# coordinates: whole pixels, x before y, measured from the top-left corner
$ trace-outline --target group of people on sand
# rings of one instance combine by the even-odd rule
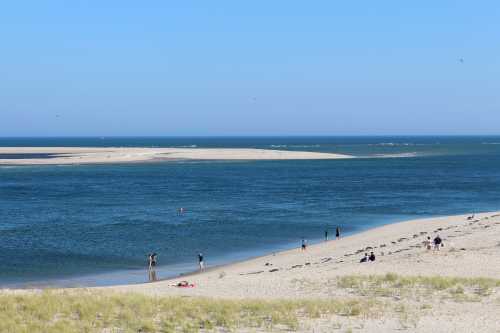
[[[441,247],[445,246],[444,245],[443,242],[441,238],[438,233],[434,239],[435,240],[431,240],[431,237],[426,237],[428,238],[424,241],[424,245],[427,250],[431,250],[433,247],[435,251],[439,251]],[[370,255],[367,254],[369,253],[365,253],[364,257],[360,259],[360,263],[363,263],[372,261],[372,262],[376,260],[376,258],[374,252],[370,252]]]
[[[376,259],[374,252],[370,252],[370,255],[367,254],[369,253],[365,253],[364,257],[360,259],[360,263],[369,262],[374,262]]]
[[[303,236],[301,243],[301,250],[304,251],[307,249],[307,241]],[[336,228],[336,239],[340,239],[340,228],[338,225]],[[324,233],[325,241],[328,241],[329,239],[329,232],[327,228]]]
[[[427,250],[431,250],[433,246],[435,251],[439,251],[441,247],[445,246],[444,245],[443,242],[439,234],[434,238],[435,239],[431,241],[431,237],[426,237],[428,238],[424,241],[424,245]]]

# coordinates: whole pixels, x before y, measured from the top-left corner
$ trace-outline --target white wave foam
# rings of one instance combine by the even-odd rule
[[[317,148],[321,146],[318,144],[314,144],[316,145],[293,145],[290,147],[299,148]]]
[[[417,152],[408,152],[410,153],[405,153],[387,154],[378,154],[372,155],[369,157],[376,158],[408,158],[420,156]]]
[[[381,142],[383,143],[378,143],[368,144],[368,146],[391,146],[389,147],[396,146],[418,146],[431,145],[440,144],[438,143],[427,144],[417,143],[401,143],[385,142]]]
[[[293,148],[315,148],[322,147],[318,144],[310,145],[288,145],[285,144],[281,145],[271,145],[268,147],[275,148],[286,148],[288,147]]]

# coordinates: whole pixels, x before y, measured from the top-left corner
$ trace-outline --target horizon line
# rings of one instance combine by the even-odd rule
[[[19,139],[38,138],[47,139],[70,138],[96,138],[100,139],[115,138],[331,138],[354,137],[496,137],[500,136],[500,133],[496,134],[492,134],[487,134],[354,134],[332,135],[319,134],[285,135],[276,134],[270,135],[41,135],[25,136],[21,135],[17,136],[0,136],[0,139]]]

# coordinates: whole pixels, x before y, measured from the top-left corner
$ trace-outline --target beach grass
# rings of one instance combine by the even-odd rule
[[[5,293],[0,295],[0,332],[56,332],[60,333],[73,332],[188,332],[231,331],[240,328],[270,329],[277,327],[288,330],[297,330],[301,318],[318,318],[324,315],[355,316],[367,316],[374,312],[379,303],[372,300],[349,299],[345,300],[276,300],[272,301],[254,300],[224,300],[201,298],[155,297],[129,293],[111,293],[100,291],[54,291],[50,291],[9,294]]]
[[[337,279],[336,283],[337,287],[351,290],[353,293],[364,296],[383,296],[381,297],[416,295],[428,295],[432,293],[441,293],[449,296],[457,301],[477,301],[482,297],[489,296],[495,288],[500,288],[500,280],[489,278],[469,278],[455,277],[433,276],[403,276],[392,273],[388,273],[384,275],[353,275],[343,276]]]
[[[169,297],[151,296],[135,293],[122,293],[99,290],[50,290],[0,293],[0,332],[26,333],[31,332],[65,333],[74,332],[225,332],[244,330],[274,330],[295,331],[309,320],[328,318],[352,318],[361,322],[368,318],[376,318],[391,313],[397,317],[402,328],[417,327],[419,313],[432,308],[427,302],[414,311],[406,304],[419,304],[421,299],[428,301],[436,297],[457,302],[478,302],[483,298],[494,294],[500,286],[500,280],[485,278],[472,278],[405,276],[390,273],[383,275],[353,275],[337,277],[335,287],[346,290],[354,296],[319,299],[272,300],[250,299],[218,299],[198,297]],[[392,302],[393,297],[397,297],[398,302]]]

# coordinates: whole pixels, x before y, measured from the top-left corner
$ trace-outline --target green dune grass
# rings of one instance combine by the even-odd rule
[[[241,328],[253,330],[295,330],[306,320],[337,316],[361,320],[368,318],[375,318],[387,313],[398,316],[405,328],[418,314],[408,310],[406,301],[420,304],[418,311],[425,311],[431,305],[419,303],[422,295],[429,296],[422,299],[427,300],[435,297],[454,302],[476,302],[495,293],[500,286],[500,280],[483,278],[425,277],[406,277],[390,273],[385,275],[372,275],[368,276],[356,275],[344,276],[315,285],[319,288],[335,288],[348,291],[351,296],[342,298],[299,300],[230,300],[195,297],[155,297],[132,293],[117,293],[93,290],[58,290],[7,292],[0,293],[0,332],[24,333],[39,332],[49,333],[90,332],[187,332],[236,331]],[[396,295],[399,302],[392,301]]]
[[[291,330],[297,329],[300,317],[315,318],[325,314],[335,314],[345,316],[359,316],[372,311],[377,304],[373,301],[352,299],[346,300],[299,300],[295,301],[285,300],[268,301],[256,300],[221,300],[202,298],[154,297],[135,294],[110,293],[93,291],[72,291],[66,292],[44,291],[38,293],[6,294],[0,295],[0,332],[65,332],[187,332],[210,331],[216,329],[232,330],[240,327],[251,328],[272,328],[277,326]]]

